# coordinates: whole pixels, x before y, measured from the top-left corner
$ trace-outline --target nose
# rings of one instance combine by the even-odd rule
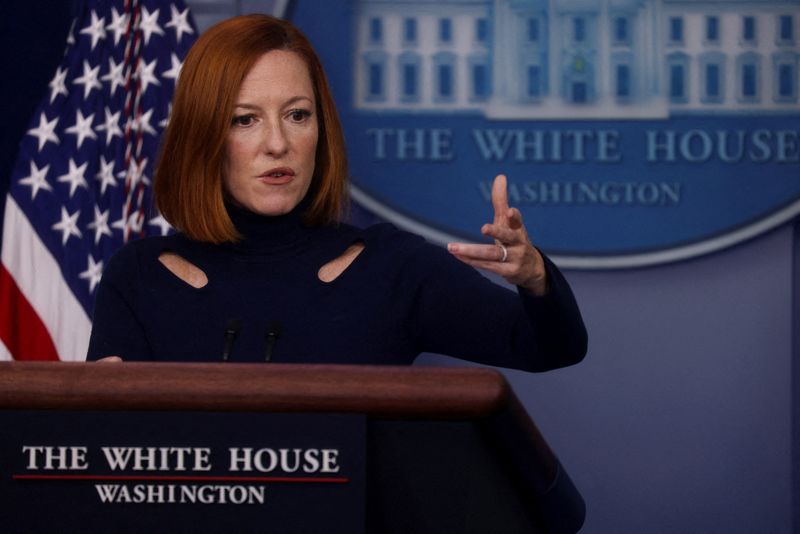
[[[282,127],[281,121],[272,121],[268,124],[266,124],[263,133],[262,148],[265,153],[273,157],[280,157],[286,153],[289,149],[289,141],[287,136]]]

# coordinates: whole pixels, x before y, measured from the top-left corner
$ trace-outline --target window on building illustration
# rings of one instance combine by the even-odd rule
[[[476,64],[472,65],[472,95],[474,100],[486,100],[489,95],[489,81],[490,83],[488,65],[481,63]]]
[[[778,96],[780,100],[790,100],[796,98],[795,79],[795,69],[793,65],[785,63],[778,65]]]
[[[748,52],[739,56],[736,61],[737,95],[740,101],[752,103],[757,102],[760,98],[760,92],[759,88],[760,82],[760,56],[754,52]]]
[[[398,66],[399,94],[401,102],[415,102],[419,100],[421,83],[420,77],[421,61],[420,55],[414,52],[405,51],[397,58]]]
[[[440,42],[447,43],[452,42],[452,23],[451,19],[447,18],[439,19],[439,38]]]
[[[362,89],[364,99],[369,102],[382,101],[386,99],[386,68],[388,56],[384,51],[373,50],[365,53],[362,57],[363,70],[361,72],[361,79],[359,85],[363,84]]]
[[[383,38],[383,26],[381,18],[371,18],[369,21],[369,41],[372,43],[380,43]]]
[[[405,100],[413,99],[417,97],[418,79],[418,66],[415,64],[404,64],[402,67],[402,95]]]
[[[743,64],[741,70],[741,93],[743,98],[748,99],[753,99],[757,97],[757,70],[755,64],[749,63],[751,64]]]
[[[452,98],[454,94],[454,85],[453,66],[449,64],[442,64],[437,67],[437,94],[442,99],[448,100]]]
[[[417,20],[413,18],[405,18],[403,21],[403,41],[406,43],[415,43],[417,39]]]
[[[721,52],[709,52],[698,57],[700,69],[699,72],[700,80],[700,101],[704,103],[722,103],[725,99],[725,66],[728,61],[726,54]]]
[[[779,40],[784,43],[788,43],[792,42],[794,38],[793,33],[793,19],[791,15],[780,15],[779,18]]]
[[[676,43],[683,43],[683,19],[680,17],[671,17],[669,20],[669,38],[671,42]]]
[[[682,64],[672,64],[669,68],[669,91],[670,99],[674,101],[685,101],[687,97],[686,93],[685,66]]]
[[[538,18],[529,18],[527,21],[527,37],[529,42],[536,43],[540,42],[540,22]]]
[[[715,100],[720,98],[720,66],[717,64],[707,64],[705,70],[705,95],[708,99]]]
[[[719,34],[719,18],[716,16],[707,16],[706,19],[706,40],[710,42],[718,42],[720,37]]]
[[[582,103],[586,103],[588,100],[588,85],[584,82],[573,82],[572,87],[572,102],[581,104]]]
[[[383,98],[383,65],[379,63],[370,63],[368,67],[368,96],[373,99]]]
[[[744,16],[743,19],[742,35],[742,39],[747,42],[754,42],[756,39],[756,18],[753,16]]]
[[[574,17],[573,20],[573,36],[575,42],[585,42],[586,38],[586,20],[581,17]]]
[[[616,96],[621,99],[625,99],[631,96],[631,79],[630,66],[626,64],[621,64],[616,66]]]
[[[488,20],[485,18],[478,18],[475,22],[475,29],[476,41],[482,43],[486,43],[488,40]]]
[[[439,102],[451,102],[455,100],[456,92],[456,61],[457,57],[454,53],[448,52],[439,52],[432,57],[433,63],[432,76],[434,101]]]
[[[629,43],[629,20],[625,17],[615,17],[613,20],[613,36],[615,44],[625,44]]]
[[[538,98],[542,96],[542,68],[538,65],[530,65],[527,69],[527,84],[526,93],[529,98]]]

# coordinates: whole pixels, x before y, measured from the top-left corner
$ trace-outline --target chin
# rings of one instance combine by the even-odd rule
[[[267,216],[277,216],[284,215],[292,211],[299,202],[286,202],[262,204],[254,206],[251,210],[260,215]]]

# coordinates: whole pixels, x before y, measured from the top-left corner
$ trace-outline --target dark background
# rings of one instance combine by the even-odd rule
[[[2,80],[0,87],[0,116],[2,120],[0,130],[0,227],[0,241],[2,234],[3,215],[10,176],[16,159],[19,143],[38,104],[48,89],[48,84],[61,60],[72,20],[77,13],[81,2],[77,0],[4,0],[0,5],[0,73]]]

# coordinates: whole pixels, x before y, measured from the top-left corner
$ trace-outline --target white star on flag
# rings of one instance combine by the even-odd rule
[[[83,76],[74,79],[73,83],[77,85],[84,85],[84,99],[87,98],[93,89],[101,89],[102,85],[98,78],[100,67],[99,65],[93,68],[91,66],[88,61],[83,61]]]
[[[97,136],[91,127],[94,117],[94,112],[87,117],[84,117],[81,110],[79,108],[76,113],[76,121],[74,125],[66,129],[65,132],[77,136],[77,148],[80,149],[83,142],[86,138],[90,138],[96,140]]]
[[[68,92],[65,83],[69,69],[65,67],[63,70],[59,67],[57,70],[55,75],[49,84],[51,90],[50,101],[51,105],[59,94],[67,96]]]
[[[151,63],[141,62],[137,71],[137,76],[141,84],[141,91],[143,95],[146,91],[150,84],[157,85],[157,86],[161,85],[157,77],[154,73],[157,61],[155,58]]]
[[[76,44],[75,38],[74,35],[75,28],[78,21],[77,19],[73,19],[67,38],[66,42],[68,46],[72,46]]]
[[[42,112],[39,121],[39,125],[35,128],[28,130],[27,134],[37,137],[38,141],[38,151],[41,151],[44,145],[49,141],[59,145],[59,138],[54,132],[60,117],[55,117],[52,121],[48,121],[44,112]]]
[[[151,117],[155,109],[151,109],[137,117],[129,118],[128,126],[134,131],[142,131],[156,137],[157,133],[150,123]]]
[[[74,214],[70,215],[65,207],[61,206],[61,217],[60,221],[52,226],[52,230],[57,230],[62,232],[62,245],[66,245],[68,240],[72,235],[79,238],[83,236],[77,226],[77,221],[80,214],[80,210],[77,210]]]
[[[194,31],[188,22],[187,18],[189,13],[188,8],[181,13],[174,5],[170,5],[171,13],[171,20],[164,26],[170,28],[174,28],[177,42],[180,42],[184,33],[189,34],[194,34]]]
[[[175,54],[171,54],[170,60],[171,64],[170,68],[162,73],[162,78],[169,78],[177,81],[183,64],[180,60]]]
[[[129,163],[128,169],[120,172],[117,176],[126,179],[126,187],[131,190],[135,188],[137,184],[141,181],[146,185],[150,185],[150,182],[144,174],[144,169],[147,164],[147,157],[142,162],[138,163],[133,159]]]
[[[125,67],[125,63],[116,64],[113,58],[109,58],[109,68],[108,73],[101,77],[101,80],[105,82],[107,81],[111,84],[110,94],[114,95],[118,87],[125,88],[125,76],[124,71]]]
[[[105,156],[100,156],[100,169],[94,177],[100,182],[100,189],[101,195],[104,195],[108,186],[116,187],[117,183],[114,173],[115,162],[113,159],[109,162],[106,161]]]
[[[65,174],[58,177],[57,181],[61,183],[70,183],[70,189],[69,196],[71,199],[78,187],[89,188],[84,175],[89,162],[85,162],[81,165],[77,166],[74,160],[70,157],[69,162],[69,171]]]
[[[157,216],[149,220],[148,224],[152,226],[157,226],[160,230],[160,235],[164,236],[168,234],[172,229],[172,227],[166,219],[159,213]]]
[[[50,167],[49,163],[41,169],[39,169],[34,161],[30,161],[30,174],[27,176],[19,180],[19,184],[29,186],[31,187],[31,200],[34,200],[40,189],[43,189],[47,191],[52,191],[52,188],[45,178]]]
[[[172,106],[171,101],[168,105],[168,110],[166,116],[157,124],[163,129],[164,129],[168,126],[170,117],[171,116]]]
[[[108,106],[106,106],[104,110],[105,114],[105,120],[103,124],[97,126],[97,131],[106,131],[106,145],[110,145],[112,140],[115,136],[122,137],[123,133],[119,125],[119,120],[121,111],[112,114]]]
[[[129,15],[125,13],[120,14],[115,7],[112,7],[112,11],[111,15],[112,21],[105,29],[114,33],[114,45],[118,44],[121,37],[127,32],[129,21]]]
[[[127,217],[123,217],[112,223],[111,227],[120,230],[125,234],[133,233],[137,233],[141,231],[143,222],[143,216],[138,212],[133,212]]]
[[[112,237],[112,233],[109,227],[108,222],[110,210],[102,211],[95,204],[94,209],[94,221],[88,224],[87,227],[95,231],[95,236],[94,240],[95,244],[98,244],[102,236]]]
[[[98,18],[96,13],[93,9],[91,12],[91,24],[82,29],[79,33],[89,35],[91,36],[91,50],[94,50],[98,42],[106,37],[105,20],[103,16]]]
[[[103,269],[103,261],[96,262],[91,254],[88,257],[88,264],[87,269],[79,274],[80,279],[88,280],[90,288],[89,291],[93,293],[96,286],[100,281]]]
[[[143,32],[145,45],[149,43],[150,38],[154,33],[163,36],[165,31],[157,23],[160,9],[156,9],[152,14],[146,7],[142,7],[141,31]]]

